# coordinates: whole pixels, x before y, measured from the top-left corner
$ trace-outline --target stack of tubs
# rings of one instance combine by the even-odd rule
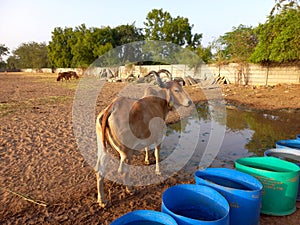
[[[219,225],[249,225],[255,225],[259,224],[259,220],[262,190],[262,184],[255,178],[245,173],[237,171],[233,169],[219,168],[210,168],[203,170],[199,170],[194,173],[196,184],[179,184],[166,189],[162,196],[162,205],[161,209],[160,216],[170,216],[180,225],[192,224]],[[153,213],[154,211],[139,210],[124,215],[112,223],[113,225],[124,224],[169,224],[162,220],[158,220],[152,221],[150,217],[145,216],[141,218],[141,214]]]
[[[276,142],[276,149],[271,149],[267,150],[264,152],[264,156],[271,156],[286,160],[287,161],[293,162],[299,166],[300,168],[300,135],[299,133],[296,137],[296,139],[285,140],[281,140]],[[298,188],[298,192],[297,201],[300,201],[300,179],[299,181]]]
[[[292,214],[296,209],[296,202],[298,190],[300,167],[294,163],[283,160],[282,150],[279,149],[282,142],[278,142],[277,151],[269,150],[265,152],[265,156],[276,156],[274,157],[250,157],[237,159],[235,163],[236,170],[223,168],[209,168],[194,172],[196,184],[179,184],[166,189],[162,196],[162,203],[161,212],[146,210],[139,210],[128,213],[113,222],[112,225],[125,224],[129,225],[138,224],[168,224],[172,225],[176,224],[183,225],[191,224],[220,225],[258,225],[260,213],[279,216]],[[296,152],[292,152],[294,160],[296,155],[300,160],[300,148]],[[284,151],[284,154],[290,153],[291,148]],[[296,140],[300,143],[300,133]]]

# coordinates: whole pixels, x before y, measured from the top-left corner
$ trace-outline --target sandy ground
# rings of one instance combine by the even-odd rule
[[[77,144],[72,129],[72,107],[74,95],[78,81],[56,83],[56,75],[34,74],[12,74],[0,74],[0,207],[0,224],[108,224],[115,219],[128,212],[138,209],[150,209],[160,211],[162,192],[170,186],[181,183],[194,183],[192,175],[175,174],[161,183],[147,186],[136,187],[134,196],[125,194],[125,186],[111,181],[105,181],[105,187],[111,203],[109,208],[101,209],[96,202],[96,182],[93,168],[88,164],[78,150]],[[223,86],[219,97],[225,98],[228,103],[241,107],[248,107],[260,109],[282,109],[291,111],[300,109],[300,85],[292,85],[284,84],[271,87],[242,87],[231,85]],[[102,96],[97,102],[96,111],[98,112],[105,107],[118,92],[128,84],[121,83],[106,83],[102,90]],[[289,216],[275,217],[262,215],[260,221],[261,225],[299,224],[300,218],[300,202],[297,202],[297,212]],[[194,101],[205,101],[206,97],[215,96],[210,90],[204,92],[196,87],[187,87],[186,90]],[[138,163],[143,161],[143,155],[137,155],[134,160]],[[170,117],[168,121],[172,123],[175,118]],[[154,158],[151,154],[150,160],[153,165]]]

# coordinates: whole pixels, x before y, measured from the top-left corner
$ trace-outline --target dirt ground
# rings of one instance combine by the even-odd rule
[[[108,224],[115,219],[128,212],[138,209],[150,209],[160,211],[162,192],[170,186],[181,183],[194,183],[192,174],[184,176],[175,174],[161,183],[147,186],[135,187],[135,195],[126,195],[124,186],[111,181],[105,181],[106,192],[109,197],[110,203],[109,208],[101,209],[96,202],[96,182],[93,169],[85,160],[78,150],[72,127],[72,104],[78,81],[73,80],[69,82],[56,82],[56,75],[46,74],[30,74],[12,73],[0,74],[0,192],[0,224]],[[222,87],[218,96],[225,99],[227,104],[263,110],[287,110],[292,112],[300,109],[300,85],[281,84],[276,86],[260,87],[227,85]],[[289,216],[277,217],[261,215],[260,225],[295,225],[300,223],[300,202],[297,202],[297,212]],[[123,83],[106,83],[102,90],[101,98],[97,102],[96,108],[98,112],[106,106],[127,84]],[[212,91],[208,91],[205,96],[202,90],[194,86],[185,88],[194,102],[205,101]],[[142,161],[144,156],[136,156],[135,161]],[[154,158],[151,154],[150,163],[154,164]],[[169,122],[175,119],[169,118]]]

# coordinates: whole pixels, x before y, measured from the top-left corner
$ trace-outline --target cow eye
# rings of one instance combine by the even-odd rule
[[[178,93],[180,91],[177,89],[173,90]]]

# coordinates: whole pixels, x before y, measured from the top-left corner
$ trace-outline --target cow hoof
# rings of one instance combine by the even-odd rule
[[[160,177],[161,173],[160,171],[156,171],[156,173],[155,171],[156,175],[159,175]]]
[[[130,195],[134,195],[135,193],[136,192],[132,189],[128,189],[130,188],[126,187],[126,193]]]
[[[149,160],[145,160],[145,162],[143,162],[147,165],[148,165],[150,164]]]
[[[107,202],[105,201],[98,201],[99,206],[102,208],[106,208],[107,204]]]

